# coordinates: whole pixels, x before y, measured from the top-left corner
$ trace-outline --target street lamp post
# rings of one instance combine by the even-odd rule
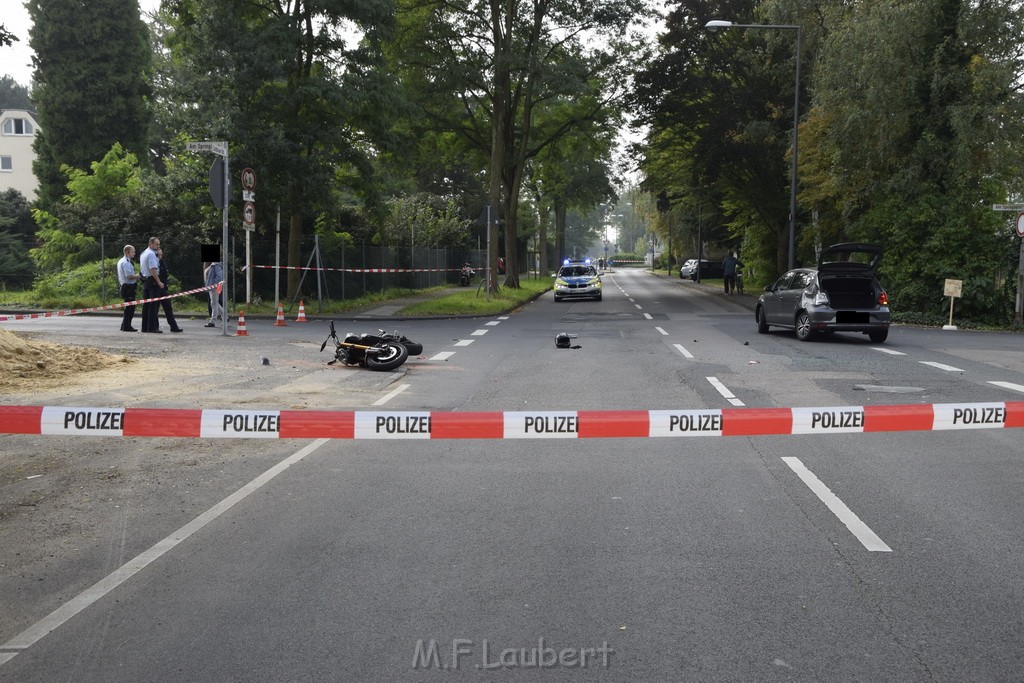
[[[706,23],[705,28],[712,32],[722,29],[733,28],[750,28],[790,30],[796,30],[796,72],[793,115],[793,134],[792,143],[793,149],[791,169],[790,214],[788,256],[788,268],[792,270],[795,266],[796,199],[797,193],[798,138],[799,104],[801,61],[801,43],[802,31],[800,25],[736,24],[730,21],[718,20],[713,20]]]

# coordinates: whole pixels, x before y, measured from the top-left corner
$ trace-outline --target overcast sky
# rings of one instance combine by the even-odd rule
[[[0,22],[20,40],[11,47],[0,47],[0,75],[9,75],[22,85],[30,86],[32,74],[31,62],[32,52],[29,45],[30,16],[22,0],[2,0],[3,12],[0,16]],[[159,7],[160,0],[139,0],[140,7],[143,14],[154,11]]]

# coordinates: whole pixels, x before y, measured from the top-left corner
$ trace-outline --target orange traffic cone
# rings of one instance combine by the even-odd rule
[[[286,326],[286,323],[284,317],[282,304],[279,301],[277,308],[277,315],[276,319],[275,326]]]
[[[236,336],[248,336],[244,317],[244,311],[240,310],[238,316]]]
[[[304,323],[308,322],[308,321],[305,315],[304,306],[304,301],[300,300],[300,302],[298,310],[298,314],[295,322],[300,323]]]

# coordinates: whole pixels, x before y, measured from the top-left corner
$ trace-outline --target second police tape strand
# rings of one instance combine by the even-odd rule
[[[187,295],[208,291],[216,288],[223,284],[223,282],[195,289],[155,298],[137,300],[128,302],[124,302],[96,307],[28,314],[0,315],[0,322],[9,321],[39,319],[73,315],[104,310],[112,310],[140,304],[155,302]]]

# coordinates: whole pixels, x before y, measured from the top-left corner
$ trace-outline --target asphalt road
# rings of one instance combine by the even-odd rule
[[[276,680],[413,681],[550,679],[555,680],[1014,680],[1024,668],[1024,440],[1019,429],[869,434],[621,439],[297,440],[102,439],[26,436],[0,436],[0,462],[26,453],[73,452],[99,472],[111,464],[125,471],[89,540],[61,545],[29,565],[14,557],[12,525],[56,534],[29,515],[1,518],[0,601],[0,680]],[[387,322],[426,347],[395,375],[321,366],[316,329],[253,324],[246,342],[199,332],[158,340],[160,358],[212,347],[238,371],[185,405],[232,405],[409,411],[648,410],[953,403],[1024,400],[1024,356],[1018,335],[895,328],[883,346],[851,334],[803,344],[784,331],[760,336],[748,308],[695,286],[633,270],[606,275],[604,300],[554,303],[549,294],[514,314],[491,318]],[[66,399],[77,405],[115,405],[118,394],[80,391]],[[559,331],[576,335],[573,349],[554,348]],[[180,393],[160,405],[182,405]],[[8,477],[2,489],[26,485]]]

